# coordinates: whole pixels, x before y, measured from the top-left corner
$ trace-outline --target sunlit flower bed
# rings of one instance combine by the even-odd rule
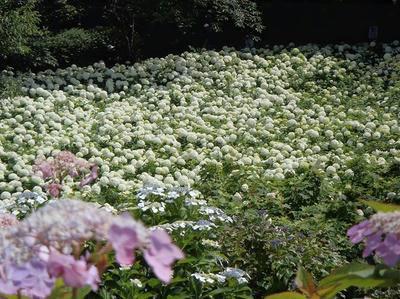
[[[122,192],[137,188],[145,183],[162,183],[168,186],[192,186],[201,179],[199,172],[206,163],[218,165],[225,161],[235,164],[252,166],[255,173],[271,180],[282,180],[286,173],[294,172],[301,166],[317,166],[325,171],[327,178],[335,180],[354,174],[345,164],[357,154],[363,154],[374,163],[384,165],[387,159],[398,159],[400,155],[396,148],[400,131],[398,120],[398,105],[383,88],[378,69],[357,60],[360,56],[368,54],[368,46],[357,48],[354,54],[338,59],[327,54],[341,50],[340,46],[319,49],[308,46],[272,56],[273,50],[258,50],[256,55],[227,48],[220,52],[186,53],[159,59],[152,59],[130,66],[118,65],[108,69],[102,62],[83,68],[73,66],[64,70],[48,71],[24,77],[26,96],[2,100],[0,131],[1,135],[0,156],[0,195],[3,202],[8,204],[27,188],[42,191],[43,181],[38,177],[31,178],[32,167],[37,156],[43,154],[48,156],[62,149],[70,149],[79,157],[86,157],[101,168],[98,183],[86,187],[85,191],[100,193],[102,188],[115,187]],[[373,140],[384,140],[391,144],[391,150],[382,152],[365,146]],[[308,60],[301,52],[315,52]],[[391,47],[391,51],[399,51],[400,47]],[[73,192],[67,185],[65,193]],[[316,83],[317,79],[324,81],[323,85]]]
[[[204,183],[203,171],[208,168],[221,169],[227,164],[236,169],[244,169],[250,177],[276,184],[307,170],[315,170],[327,186],[351,180],[356,175],[351,166],[355,159],[363,159],[372,170],[400,164],[399,91],[396,80],[397,68],[391,59],[400,53],[399,42],[382,45],[382,51],[378,51],[376,44],[366,44],[352,47],[347,45],[283,47],[238,51],[226,47],[222,51],[186,52],[179,56],[151,59],[132,65],[117,65],[111,68],[100,62],[88,67],[73,67],[15,76],[23,85],[23,96],[1,99],[0,116],[0,206],[4,211],[11,206],[14,214],[24,213],[25,196],[19,196],[28,192],[46,193],[46,183],[36,171],[35,162],[39,157],[50,157],[62,150],[68,150],[96,167],[96,180],[79,189],[72,178],[66,178],[65,184],[57,186],[65,197],[97,196],[111,189],[121,196],[129,196],[147,184],[160,185],[166,188],[183,187],[196,188]],[[149,203],[143,200],[137,206],[144,211],[163,212],[166,206],[162,203]],[[250,187],[244,183],[226,199],[240,202]],[[194,273],[193,277],[204,282],[219,280],[219,276]],[[400,201],[400,194],[388,191],[387,198]],[[274,199],[278,193],[267,193],[266,200]],[[207,197],[209,189],[201,191]]]

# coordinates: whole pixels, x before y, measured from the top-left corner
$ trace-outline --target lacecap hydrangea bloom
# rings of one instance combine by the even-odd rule
[[[390,266],[396,265],[400,258],[400,211],[386,213],[380,212],[375,214],[368,220],[366,220],[350,228],[347,232],[347,234],[350,238],[350,242],[357,244],[366,238],[365,247],[362,256],[365,258],[375,251],[375,254],[379,257],[383,259],[384,263]]]
[[[94,204],[76,200],[67,200],[61,199],[51,201],[45,206],[19,222],[8,216],[0,217],[3,227],[0,233],[0,292],[7,294],[13,294],[20,293],[25,296],[43,298],[51,294],[56,278],[61,277],[66,285],[75,288],[89,285],[93,290],[97,290],[101,273],[104,269],[105,254],[111,250],[115,249],[117,262],[123,265],[133,264],[135,259],[134,251],[138,249],[143,252],[144,258],[152,268],[156,276],[165,283],[169,283],[173,273],[171,267],[175,260],[184,259],[184,254],[172,241],[168,234],[162,230],[149,231],[129,214],[115,216],[99,208]],[[106,245],[93,253],[83,252],[83,244],[84,240],[107,241]]]

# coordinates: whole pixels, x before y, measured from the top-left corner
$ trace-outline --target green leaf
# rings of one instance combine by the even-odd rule
[[[177,295],[169,295],[168,294],[167,299],[183,299],[190,298],[190,296],[186,294],[181,294]]]
[[[91,292],[91,288],[90,286],[87,286],[79,288],[78,293],[78,299],[82,299],[86,297],[86,295],[90,293]]]
[[[210,292],[206,295],[206,297],[208,296],[212,296],[217,295],[223,293],[227,293],[232,291],[232,289],[230,288],[224,287],[226,288],[219,288]]]
[[[170,283],[171,284],[182,282],[187,281],[187,278],[177,277],[175,278],[173,278]]]
[[[181,260],[177,262],[177,264],[181,264],[190,263],[197,261],[197,258],[193,257],[189,257],[191,258],[186,258]]]
[[[307,299],[307,297],[297,292],[283,292],[279,293],[271,295],[265,297],[265,299]]]
[[[376,202],[367,200],[359,199],[359,201],[371,207],[375,210],[379,212],[389,212],[400,211],[400,205],[391,204]]]
[[[315,292],[315,284],[312,277],[310,273],[306,271],[303,267],[299,265],[298,271],[295,280],[296,285],[306,294],[311,297]]]
[[[151,287],[154,288],[161,284],[160,280],[159,280],[155,278],[150,278],[152,279],[148,280],[147,284]]]
[[[143,294],[139,294],[135,295],[137,296],[137,299],[146,299],[154,297],[154,294],[150,293],[145,293]]]
[[[388,287],[397,285],[400,281],[400,271],[388,267],[384,265],[379,265],[375,266],[364,264],[355,264],[349,264],[334,271],[327,277],[322,280],[317,288],[316,293],[322,298],[332,298],[339,292],[351,286],[360,287],[367,287],[371,288],[376,287]]]
[[[194,296],[194,298],[201,298],[202,289],[202,285],[200,281],[192,277],[189,281],[190,281],[190,287],[191,291]]]

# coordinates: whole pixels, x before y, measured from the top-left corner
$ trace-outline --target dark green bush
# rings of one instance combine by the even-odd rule
[[[107,50],[107,40],[108,32],[102,28],[96,29],[92,29],[72,28],[52,36],[43,41],[44,46],[48,48],[52,55],[56,59],[58,66],[65,66],[73,63],[78,64],[88,64],[97,60],[98,60],[104,56]]]

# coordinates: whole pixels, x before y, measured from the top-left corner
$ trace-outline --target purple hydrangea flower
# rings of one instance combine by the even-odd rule
[[[347,234],[350,238],[350,242],[356,244],[360,242],[366,237],[370,235],[375,232],[374,228],[370,226],[368,220],[366,220],[350,228],[347,232]]]
[[[55,183],[51,183],[44,186],[45,189],[48,190],[49,194],[54,197],[59,197],[62,189],[62,185],[60,184]]]
[[[44,298],[50,295],[54,286],[55,278],[50,277],[47,271],[45,263],[37,260],[29,260],[23,265],[17,265],[10,263],[2,263],[1,268],[0,291],[6,294],[15,294],[20,290],[22,295],[29,297]]]
[[[394,266],[399,261],[400,257],[400,240],[397,235],[392,234],[388,234],[385,238],[384,241],[379,244],[375,251],[377,256],[382,258],[385,264],[390,266]]]
[[[385,213],[379,212],[375,214],[368,220],[366,220],[350,228],[347,232],[347,234],[350,238],[350,242],[354,243],[358,243],[365,239],[366,239],[365,246],[362,256],[365,258],[375,251],[376,255],[381,258],[386,265],[395,266],[400,259],[400,223],[398,220],[400,216],[400,211]]]

